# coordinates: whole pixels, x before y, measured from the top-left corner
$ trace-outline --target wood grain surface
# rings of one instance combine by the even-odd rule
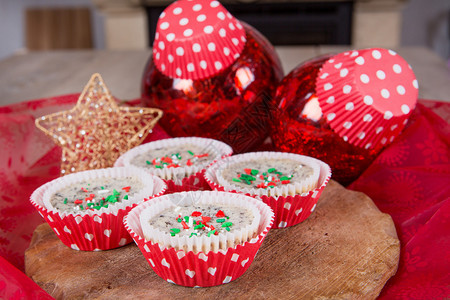
[[[26,274],[56,299],[184,299],[188,298],[203,299],[225,298],[230,299],[375,299],[388,279],[395,274],[398,265],[400,248],[394,225],[389,215],[381,213],[366,195],[348,190],[331,180],[319,200],[317,208],[307,220],[293,227],[270,231],[253,263],[244,275],[231,283],[211,288],[188,288],[170,284],[158,277],[150,267],[137,247],[133,244],[114,250],[95,252],[75,251],[63,245],[47,224],[42,224],[35,230],[31,244],[25,255]]]

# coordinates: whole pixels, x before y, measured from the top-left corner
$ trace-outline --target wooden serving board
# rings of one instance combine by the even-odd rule
[[[365,194],[348,190],[331,180],[319,200],[317,208],[307,220],[293,227],[282,229],[275,229],[270,231],[253,263],[245,274],[231,283],[211,288],[189,288],[173,285],[163,280],[154,273],[136,245],[132,244],[118,249],[96,252],[75,251],[62,244],[47,224],[42,224],[35,230],[31,244],[25,255],[26,274],[51,295],[58,299],[96,298],[101,299],[186,299],[242,298],[249,299],[308,299],[312,298],[329,299],[375,299],[388,279],[395,274],[398,265],[400,248],[394,225],[389,215],[381,213]]]

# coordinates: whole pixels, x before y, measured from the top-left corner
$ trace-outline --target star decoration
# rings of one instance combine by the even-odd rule
[[[70,173],[86,170],[112,167],[114,163],[121,154],[142,143],[162,116],[163,112],[156,108],[125,107],[119,106],[104,83],[100,75],[96,73],[91,78],[81,94],[75,106],[71,110],[58,112],[38,118],[35,122],[36,126],[52,139],[63,149],[62,153],[61,174],[64,175]]]

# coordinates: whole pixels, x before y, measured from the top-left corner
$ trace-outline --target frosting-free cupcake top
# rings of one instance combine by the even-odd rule
[[[252,152],[250,153],[240,154],[228,157],[211,165],[205,174],[206,180],[212,183],[220,186],[226,191],[235,191],[262,196],[292,196],[308,192],[314,190],[318,184],[320,172],[320,165],[318,160],[311,157],[291,153],[275,152]]]
[[[252,222],[255,217],[249,209],[227,205],[220,205],[212,203],[203,205],[177,206],[168,208],[156,215],[148,221],[150,226],[161,231],[169,233],[172,236],[187,236],[190,238],[196,236],[210,236],[228,232],[232,233],[243,228]]]
[[[261,160],[254,159],[239,162],[231,165],[222,170],[222,175],[224,179],[235,184],[235,185],[246,188],[261,188],[266,189],[298,182],[301,182],[313,175],[314,171],[312,167],[287,158],[281,158],[279,159]]]
[[[140,153],[131,159],[130,158],[130,164],[138,167],[153,169],[176,168],[194,166],[192,165],[201,166],[206,166],[214,155],[209,152],[207,148],[197,146],[198,145],[188,143],[169,146],[163,146],[148,150],[147,152]]]
[[[238,194],[215,191],[195,191],[169,194],[154,199],[146,204],[146,208],[140,212],[139,219],[143,236],[148,241],[159,244],[167,248],[175,248],[176,250],[193,251],[194,253],[224,250],[249,241],[257,236],[262,216],[256,203],[260,202],[250,197]]]
[[[121,155],[114,166],[129,166],[138,167],[147,171],[165,180],[176,180],[185,178],[202,171],[212,163],[232,154],[232,148],[226,144],[217,140],[207,138],[193,137],[185,137],[181,138],[173,138],[160,140],[141,145],[134,148]]]
[[[46,201],[47,208],[52,209],[52,208],[70,213],[77,213],[81,211],[86,211],[90,210],[94,211],[114,205],[117,203],[127,202],[130,196],[138,192],[144,188],[144,183],[137,177],[129,176],[123,177],[112,177],[96,178],[88,180],[79,181],[63,187],[58,190],[51,195],[49,201]]]

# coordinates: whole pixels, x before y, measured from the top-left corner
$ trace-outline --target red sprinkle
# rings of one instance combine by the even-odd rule
[[[270,182],[269,181],[268,186],[276,186],[276,183],[272,182]]]
[[[284,180],[280,182],[283,184],[289,184],[290,182],[290,180]]]
[[[205,154],[194,155],[194,157],[200,158],[209,156],[209,154],[207,153],[203,153]]]
[[[225,217],[225,215],[223,211],[221,210],[220,210],[216,213],[216,217],[221,218],[221,217]]]
[[[211,219],[211,217],[206,216],[202,216],[202,222],[206,223],[210,221]]]
[[[247,168],[243,170],[245,171],[245,173],[249,175],[251,175],[251,169]]]
[[[84,192],[88,192],[87,189],[86,189],[83,187],[80,189]]]
[[[189,158],[186,163],[187,167],[188,166],[194,165],[193,164]]]
[[[173,163],[172,159],[169,157],[164,157],[160,159],[162,160],[160,161],[167,163],[171,163],[169,164]]]
[[[191,216],[196,217],[198,217],[202,215],[202,213],[198,211],[195,211],[191,213]]]
[[[189,229],[189,226],[185,223],[187,222],[183,221],[181,223],[184,229]]]
[[[266,188],[267,186],[263,183],[259,183],[261,184],[257,185],[258,188]]]
[[[73,202],[76,204],[81,204],[84,202],[81,200],[77,199]]]
[[[126,186],[128,187],[123,187],[122,190],[126,191],[124,192],[129,192],[129,191],[131,187],[132,186]]]

